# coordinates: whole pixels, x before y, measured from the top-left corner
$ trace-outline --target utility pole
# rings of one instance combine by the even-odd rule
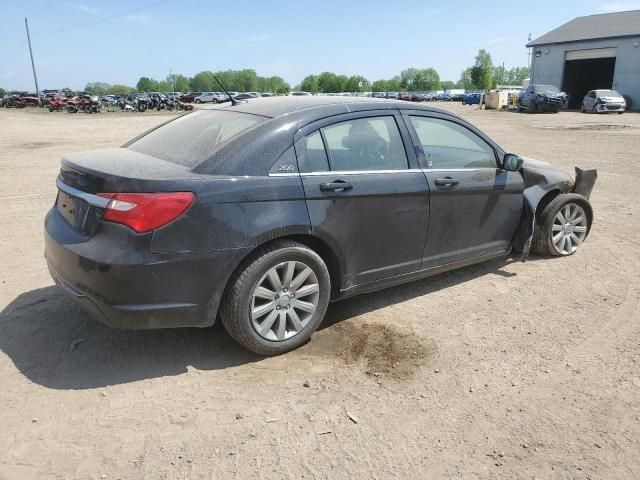
[[[39,89],[35,66],[32,49],[28,24],[27,18],[25,16],[25,24],[28,43],[31,61],[36,90],[36,94],[38,98],[39,102],[39,106],[41,106],[40,90]]]
[[[531,75],[531,47],[528,46],[528,65],[530,72],[530,77]],[[529,32],[528,39],[528,44],[531,42],[532,38],[532,34],[530,33]]]

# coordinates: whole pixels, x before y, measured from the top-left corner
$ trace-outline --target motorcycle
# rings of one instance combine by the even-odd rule
[[[84,95],[81,97],[75,97],[68,102],[66,108],[68,113],[77,113],[78,111],[82,111],[85,113],[97,113],[100,111],[101,105],[98,97],[93,97],[88,95]]]
[[[67,104],[67,100],[66,98],[56,97],[57,98],[53,98],[49,99],[48,106],[49,111],[52,112],[57,111],[62,112]]]

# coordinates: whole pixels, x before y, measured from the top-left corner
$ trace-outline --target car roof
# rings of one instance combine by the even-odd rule
[[[346,112],[378,109],[382,110],[391,109],[412,109],[436,112],[452,115],[449,112],[436,108],[395,100],[383,100],[367,97],[321,96],[275,96],[273,97],[259,97],[234,106],[229,104],[208,106],[203,109],[222,109],[229,110],[272,118],[276,118],[293,113],[303,113],[307,110],[311,117],[317,114],[320,118],[326,110],[340,110]]]

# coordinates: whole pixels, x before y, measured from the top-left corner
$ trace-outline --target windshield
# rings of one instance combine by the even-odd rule
[[[623,97],[620,93],[615,90],[596,90],[596,93],[598,97]]]
[[[559,93],[559,89],[557,87],[550,85],[539,85],[534,87],[535,89],[535,93],[544,93],[548,92],[553,93]]]
[[[201,110],[183,116],[149,133],[128,146],[129,149],[167,161],[192,168],[206,160],[225,142],[255,125],[267,120],[267,118],[250,114],[217,110]]]

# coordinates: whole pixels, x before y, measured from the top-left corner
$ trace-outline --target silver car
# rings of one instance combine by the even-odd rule
[[[598,113],[604,113],[615,112],[621,114],[625,112],[626,108],[626,102],[622,95],[615,90],[610,90],[600,89],[590,91],[586,94],[582,102],[581,108],[581,112]]]
[[[225,101],[226,95],[224,95],[219,92],[205,92],[200,95],[194,98],[194,103],[205,103],[209,102],[216,103],[221,103]]]

